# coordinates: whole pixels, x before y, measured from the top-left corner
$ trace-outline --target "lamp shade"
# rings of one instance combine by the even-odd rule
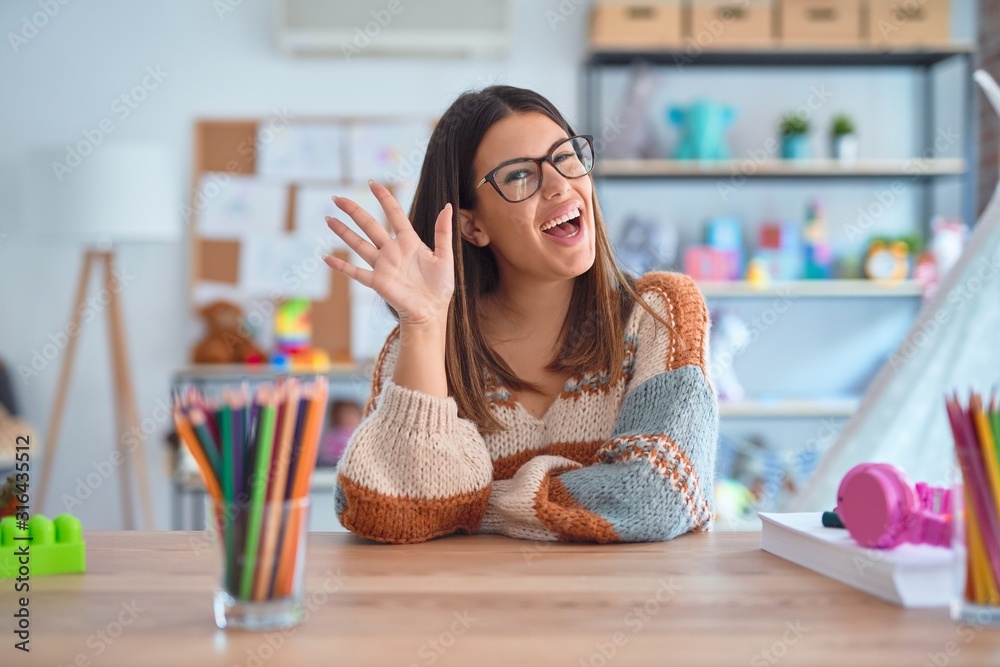
[[[27,233],[45,240],[97,244],[125,242],[163,242],[179,239],[181,232],[179,178],[171,152],[160,144],[108,142],[95,147],[85,158],[67,151],[66,147],[37,150],[28,155],[21,171],[23,200],[24,228]]]

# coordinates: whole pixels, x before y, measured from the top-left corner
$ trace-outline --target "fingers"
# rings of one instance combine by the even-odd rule
[[[385,187],[373,180],[369,180],[369,187],[383,209],[390,227],[397,236],[406,231],[412,231],[412,226],[407,215],[389,190]]]
[[[387,230],[374,218],[364,210],[361,206],[349,199],[344,197],[333,197],[334,204],[350,216],[353,221],[365,232],[376,248],[381,248],[387,241],[391,239]]]
[[[327,216],[326,221],[331,230],[335,233],[370,266],[374,267],[375,260],[378,255],[378,250],[371,244],[354,232],[344,223],[338,219],[333,217]]]
[[[361,284],[369,287],[373,286],[374,271],[362,269],[333,255],[323,257],[323,260],[332,268],[355,280]]]
[[[433,250],[435,255],[441,259],[450,262],[452,261],[452,231],[453,223],[452,206],[449,202],[440,213],[435,224],[435,246]]]

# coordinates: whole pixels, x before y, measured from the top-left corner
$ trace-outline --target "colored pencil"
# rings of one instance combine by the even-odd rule
[[[1000,466],[998,462],[991,430],[984,412],[981,400],[978,396],[973,396],[970,400],[970,410],[978,442],[983,459],[993,503],[994,516],[1000,506]]]
[[[208,420],[206,412],[199,407],[192,407],[188,414],[189,419],[213,470],[218,478],[221,472],[221,461],[219,455],[219,449],[208,427]]]
[[[997,397],[994,392],[989,410],[990,414],[990,418],[991,428],[994,444],[997,451],[998,460],[1000,460],[1000,410],[998,410]]]
[[[984,602],[989,596],[989,586],[987,582],[991,577],[990,569],[988,565],[984,547],[974,507],[971,503],[971,494],[967,488],[965,494],[969,503],[966,510],[966,516],[968,523],[966,528],[967,536],[967,577],[971,583],[972,593],[970,600],[980,604]]]
[[[250,392],[248,383],[244,382],[239,400],[240,406],[240,437],[234,444],[236,453],[234,462],[235,490],[237,502],[235,527],[236,561],[236,572],[234,580],[233,594],[235,595],[242,577],[243,566],[245,560],[242,548],[246,541],[247,516],[249,509],[250,488],[248,479],[249,475],[250,461],[247,456],[248,447],[247,441],[255,433],[250,422],[250,410],[253,400]]]
[[[234,562],[234,522],[232,514],[234,507],[234,467],[232,410],[228,396],[224,396],[220,411],[221,457],[222,462],[221,479],[225,510],[224,515],[224,537],[226,545],[226,580],[230,591],[236,582],[231,578],[235,569]]]
[[[185,444],[197,463],[203,480],[211,497],[218,501],[222,500],[222,493],[215,473],[204,451],[189,422],[182,414],[179,408],[174,409],[174,421],[180,438]]]
[[[242,452],[243,445],[245,416],[245,402],[243,393],[236,393],[233,398],[232,411],[232,430],[233,434],[231,446],[232,458],[233,498],[237,499],[242,491],[242,465],[243,461]]]
[[[310,399],[307,394],[307,390],[304,389],[300,396],[299,402],[297,408],[296,428],[294,438],[294,440],[297,446],[293,448],[290,459],[286,487],[285,500],[291,500],[294,486],[294,477],[296,473],[303,435],[305,430],[306,415],[307,415],[310,403]]]
[[[294,479],[297,467],[306,417],[310,403],[308,386],[303,386],[295,409],[296,416],[295,429],[293,437],[293,446],[290,453],[284,496],[285,503],[284,516],[280,526],[277,544],[277,556],[275,560],[275,573],[271,583],[271,597],[279,595],[277,588],[279,574],[282,570],[282,560],[291,557],[284,546],[288,537],[290,523],[297,517],[290,512],[294,483]]]
[[[293,488],[291,498],[293,502],[289,510],[288,529],[284,537],[284,541],[275,588],[277,595],[288,595],[291,591],[295,560],[298,556],[296,550],[300,533],[304,530],[305,510],[297,501],[308,497],[312,472],[314,470],[318,449],[320,430],[325,412],[328,387],[328,383],[324,377],[309,387],[310,402],[307,414],[305,427],[300,445],[300,451],[293,480]]]
[[[282,411],[284,415],[280,430],[280,445],[274,457],[275,461],[272,484],[268,496],[268,515],[265,520],[266,531],[262,553],[262,560],[254,591],[254,599],[263,600],[271,589],[272,577],[279,529],[282,519],[287,474],[296,422],[299,394],[299,381],[292,379],[288,385],[286,398]]]
[[[273,435],[275,420],[275,408],[273,396],[273,390],[263,387],[257,392],[260,404],[261,424],[259,428],[257,445],[253,463],[254,477],[251,482],[252,497],[248,519],[244,567],[240,584],[240,598],[251,599],[253,581],[257,559],[264,500],[268,482],[268,475],[273,444]]]

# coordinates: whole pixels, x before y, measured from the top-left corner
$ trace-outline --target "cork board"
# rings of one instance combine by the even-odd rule
[[[396,160],[394,172],[405,181],[418,173],[423,158],[413,158],[417,142],[405,130],[417,126],[426,131],[424,145],[437,119],[404,117],[360,118],[327,116],[323,117],[293,118],[291,122],[325,127],[336,125],[344,130],[345,141],[338,150],[322,151],[309,144],[314,153],[335,156],[342,166],[339,175],[306,173],[276,179],[274,175],[261,176],[264,166],[274,153],[265,155],[262,147],[257,147],[258,135],[266,142],[276,119],[204,119],[196,121],[191,200],[189,212],[191,264],[189,291],[191,305],[194,310],[207,299],[203,293],[196,296],[196,288],[200,286],[237,294],[242,283],[240,267],[241,247],[248,236],[244,228],[233,234],[236,238],[203,235],[199,227],[199,202],[204,203],[204,194],[201,190],[204,176],[217,177],[256,178],[286,190],[287,198],[283,210],[275,209],[265,217],[276,222],[272,231],[296,232],[296,193],[299,188],[330,188],[330,194],[352,188],[372,177],[387,182],[378,177],[389,163],[380,160]],[[329,288],[325,297],[312,302],[313,345],[326,351],[334,362],[352,362],[350,280],[320,263],[319,270],[329,274]],[[299,217],[316,218],[322,228],[322,219],[308,203]],[[334,253],[346,261],[350,252],[338,250]],[[400,190],[415,186],[412,182],[393,190],[400,197]],[[366,153],[357,148],[363,144],[371,150]],[[238,301],[246,299],[222,296]],[[377,217],[378,210],[369,209]],[[275,220],[282,214],[285,220]]]
[[[256,142],[258,130],[258,120],[201,120],[196,123],[192,195],[191,266],[190,287],[192,307],[196,307],[193,296],[194,287],[198,282],[208,281],[236,286],[239,280],[240,239],[202,238],[198,232],[197,209],[194,199],[198,194],[202,176],[210,171],[252,176],[256,174]],[[313,301],[311,313],[314,346],[326,351],[333,362],[351,362],[351,333],[349,288],[346,278],[324,266],[321,270],[330,272],[330,291],[325,299]],[[294,231],[296,183],[288,183],[289,194],[283,227],[287,231]],[[336,253],[346,259],[347,253]]]

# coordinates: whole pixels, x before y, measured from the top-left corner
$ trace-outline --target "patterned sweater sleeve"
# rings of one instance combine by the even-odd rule
[[[704,300],[693,279],[677,273],[650,273],[639,280],[637,287],[651,307],[673,326],[674,336],[646,311],[640,311],[632,332],[637,334],[634,365],[610,439],[597,451],[592,465],[585,466],[561,456],[538,456],[526,462],[510,480],[496,481],[483,524],[483,532],[494,532],[522,538],[606,543],[668,540],[689,531],[708,531],[714,512],[713,481],[718,429],[718,404],[707,370],[709,318]]]
[[[458,417],[454,398],[439,398],[396,385],[391,379],[399,348],[399,327],[389,335],[379,355],[373,374],[371,394],[366,406],[364,418],[350,438],[338,468],[335,507],[341,525],[357,535],[382,542],[413,543],[456,532],[473,533],[478,531],[490,493],[492,477],[492,464],[483,439],[472,422]]]

